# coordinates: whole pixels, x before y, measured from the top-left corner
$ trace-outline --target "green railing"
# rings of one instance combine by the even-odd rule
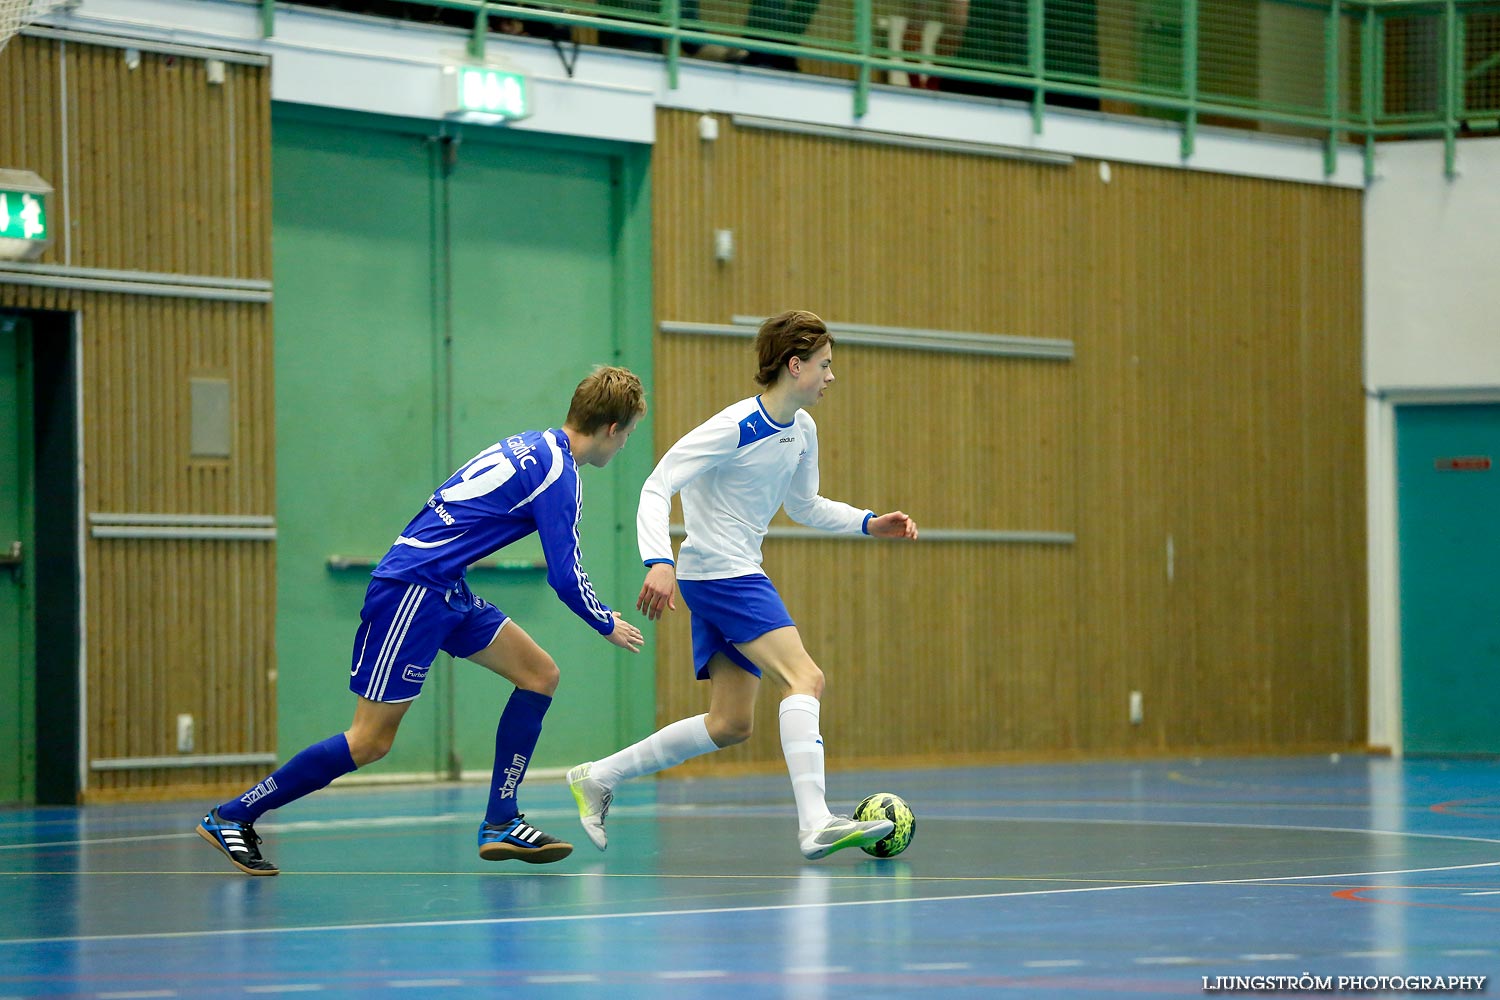
[[[1048,106],[1089,107],[1174,121],[1180,125],[1183,157],[1192,155],[1199,125],[1207,122],[1315,137],[1324,141],[1324,173],[1333,174],[1340,143],[1363,142],[1367,177],[1373,174],[1374,144],[1383,137],[1441,137],[1445,143],[1445,167],[1452,174],[1458,135],[1500,130],[1500,0],[1035,0],[549,0],[541,4],[465,0],[425,0],[416,6],[472,23],[475,55],[500,18],[528,24],[598,29],[602,40],[661,51],[672,88],[684,58],[713,56],[758,65],[802,66],[851,79],[855,117],[863,115],[876,80],[1029,100],[1035,131],[1042,131]],[[262,0],[264,31],[274,31],[274,0]],[[358,4],[334,0],[334,6],[359,10]]]

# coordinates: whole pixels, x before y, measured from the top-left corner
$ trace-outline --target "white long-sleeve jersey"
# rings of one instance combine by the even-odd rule
[[[637,521],[639,547],[644,564],[673,561],[669,522],[672,496],[681,491],[686,533],[676,571],[681,580],[725,579],[762,572],[761,543],[771,520],[780,507],[801,524],[831,532],[854,534],[864,531],[873,512],[820,496],[816,424],[805,410],[798,409],[791,424],[776,424],[756,396],[729,406],[685,435],[664,455],[642,488]]]

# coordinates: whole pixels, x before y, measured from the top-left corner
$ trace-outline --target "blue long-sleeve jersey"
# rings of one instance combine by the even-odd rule
[[[548,568],[548,582],[567,606],[603,636],[614,631],[613,610],[599,600],[581,564],[578,528],[582,505],[581,482],[567,437],[561,430],[523,431],[496,443],[466,463],[435,491],[373,571],[373,575],[422,585],[445,591],[460,587],[468,566],[535,531],[539,535]]]

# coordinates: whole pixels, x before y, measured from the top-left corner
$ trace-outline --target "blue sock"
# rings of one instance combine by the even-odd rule
[[[326,786],[336,778],[356,769],[344,732],[305,748],[267,778],[239,797],[218,807],[219,815],[224,819],[241,823],[253,823],[265,812],[291,802]]]
[[[552,701],[550,696],[517,688],[510,697],[497,727],[494,769],[485,822],[498,825],[506,824],[518,815],[517,793],[541,732],[543,718]]]

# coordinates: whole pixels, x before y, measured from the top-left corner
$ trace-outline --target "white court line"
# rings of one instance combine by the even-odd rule
[[[1022,963],[1024,967],[1040,969],[1045,968],[1066,968],[1079,967],[1085,964],[1082,960],[1070,959],[1060,960],[1038,960],[1026,961]]]
[[[588,974],[562,974],[558,975],[534,975],[525,977],[525,981],[532,984],[544,985],[565,984],[594,983],[600,982],[600,978],[596,975]]]
[[[1413,831],[1399,831],[1288,824],[1261,824],[1257,823],[1177,820],[1146,820],[1126,818],[988,817],[962,817],[967,822],[985,822],[1048,823],[1053,824],[1070,823],[1101,825],[1153,826],[1269,831],[1356,834],[1385,837],[1405,837],[1479,843],[1495,845],[1500,843],[1500,839]],[[950,819],[957,817],[922,817],[927,822]]]
[[[411,816],[396,816],[384,815],[335,819],[256,823],[257,832],[279,834],[313,833],[370,827],[393,828],[459,825],[474,823],[474,813],[446,813],[442,814]],[[109,846],[129,843],[158,842],[197,838],[196,830],[182,832],[9,844],[0,844],[0,852],[63,847]],[[612,814],[627,817],[691,812],[692,806],[643,806],[613,808]],[[538,809],[527,813],[539,819],[571,819],[576,816],[576,810],[560,810]],[[761,810],[759,814],[781,816],[785,811]]]
[[[259,833],[317,832],[369,826],[387,828],[415,827],[452,824],[472,821],[470,814],[441,814],[432,816],[383,816],[334,820],[302,821],[280,824],[257,824]],[[10,851],[47,848],[105,846],[133,843],[167,841],[181,839],[191,839],[199,835],[194,831],[120,837],[104,837],[88,839],[0,845],[0,851]]]
[[[96,1000],[149,1000],[149,998],[169,998],[179,996],[175,990],[144,990],[140,991],[122,991],[102,992],[95,994]]]
[[[323,984],[307,983],[290,983],[286,984],[252,985],[243,987],[244,992],[254,994],[271,994],[316,992],[321,991],[325,988]]]
[[[271,927],[6,939],[0,939],[0,946],[58,943],[69,944],[94,942],[210,938],[403,929],[516,925],[607,920],[686,917],[738,913],[752,913],[983,900],[1158,889],[1254,885],[1259,884],[1404,875],[1500,867],[1500,861],[1474,864],[1395,870],[1175,882],[1154,882],[940,896],[813,903],[770,904],[754,906],[553,915],[528,917],[506,917],[372,923],[315,925],[300,927]]]
[[[971,968],[970,963],[908,963],[901,966],[902,971],[957,971]]]
[[[655,974],[656,978],[668,980],[687,980],[723,978],[728,974],[722,970],[678,970],[676,971],[660,971]]]
[[[1414,838],[1500,845],[1500,839],[1413,831],[1300,825],[1121,818],[944,815],[922,817],[925,823],[952,822],[975,823],[1029,823],[1150,826],[1352,834],[1369,836]],[[376,826],[390,828],[471,823],[474,815],[450,813],[430,816],[380,816],[258,824],[260,833],[304,833]],[[618,817],[696,818],[728,816],[737,817],[783,817],[786,810],[763,807],[737,807],[722,805],[671,804],[667,805],[614,807],[611,812]],[[0,852],[62,847],[98,846],[184,839],[198,836],[194,831],[147,835],[11,844],[0,844]],[[542,809],[528,814],[540,819],[573,818],[575,811]],[[1128,803],[1101,803],[1101,805],[1123,805]]]
[[[415,979],[413,980],[393,980],[387,981],[386,986],[392,988],[425,988],[456,987],[465,985],[462,979]]]

